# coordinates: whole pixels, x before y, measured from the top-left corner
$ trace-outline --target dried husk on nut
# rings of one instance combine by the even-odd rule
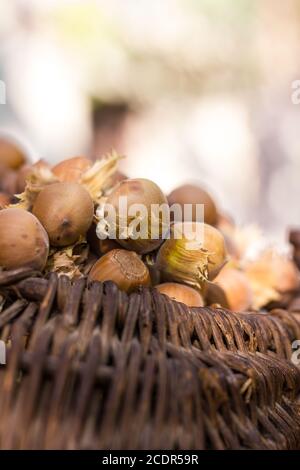
[[[116,171],[118,162],[122,157],[115,152],[104,156],[101,160],[97,160],[91,167],[84,171],[78,181],[89,193],[94,203],[98,204],[101,197],[111,186],[111,178]],[[19,201],[14,207],[22,208],[27,210],[31,210],[39,193],[48,185],[60,182],[59,178],[54,174],[50,168],[41,165],[32,168],[32,172],[28,175],[26,182],[26,187],[23,193],[16,195]]]
[[[50,170],[50,165],[45,161],[41,159],[36,162],[32,164],[27,163],[25,164],[18,170],[17,175],[17,182],[16,180],[17,186],[17,193],[20,194],[24,192],[26,187],[27,181],[30,178],[31,174],[35,174],[38,179],[38,177],[39,173],[44,174],[46,170]]]
[[[89,247],[85,239],[82,237],[80,240],[72,245],[60,249],[58,248],[51,248],[50,251],[45,270],[47,272],[55,272],[59,275],[65,275],[72,279],[75,278],[82,277],[84,274],[85,263],[87,262],[89,254]]]
[[[25,191],[20,194],[15,195],[20,201],[12,206],[27,210],[31,210],[34,204],[37,197],[41,191],[43,189],[50,184],[57,183],[58,179],[54,176],[50,168],[46,165],[33,166],[31,172],[27,175]]]
[[[103,194],[111,188],[112,182],[112,178],[117,170],[117,166],[119,161],[123,157],[119,155],[114,151],[109,154],[105,155],[102,159],[98,160],[88,169],[82,175],[79,181],[87,190],[91,196],[92,199],[95,204],[98,204]]]
[[[227,256],[224,239],[221,233],[213,227],[208,225],[194,222],[185,222],[183,223],[175,223],[171,227],[170,239],[166,240],[160,248],[157,255],[156,265],[162,274],[164,280],[188,284],[201,290],[206,281],[214,279],[227,261]],[[197,238],[196,225],[202,224],[203,236],[203,240]],[[183,232],[181,238],[175,239],[175,234],[179,231]],[[182,231],[183,225],[186,232]]]

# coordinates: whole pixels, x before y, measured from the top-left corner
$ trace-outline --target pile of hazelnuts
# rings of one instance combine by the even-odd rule
[[[0,269],[9,270],[27,266],[42,273],[49,270],[49,257],[74,254],[74,247],[84,245],[91,256],[88,272],[78,269],[75,276],[87,274],[89,281],[112,281],[121,289],[129,293],[141,287],[154,287],[171,298],[192,307],[211,305],[244,311],[251,308],[253,301],[253,290],[245,272],[238,263],[238,251],[230,234],[234,229],[234,224],[228,217],[221,215],[211,195],[200,186],[190,184],[179,187],[166,196],[155,182],[142,178],[130,179],[116,169],[119,157],[114,154],[95,161],[82,156],[67,159],[52,167],[46,162],[41,160],[33,164],[29,162],[24,153],[14,142],[0,138]],[[126,196],[128,205],[139,204],[147,208],[148,226],[152,226],[152,205],[193,205],[188,219],[178,220],[170,213],[166,228],[159,216],[157,221],[159,237],[131,237],[129,230],[124,238],[124,224],[118,211],[120,198]],[[105,208],[109,205],[116,210],[116,235],[114,239],[99,239],[98,226],[105,217]],[[196,205],[204,205],[204,222],[196,220]],[[200,242],[192,238],[199,223],[203,234]],[[297,270],[291,274],[293,287],[299,282]],[[173,236],[180,231],[181,237]],[[50,269],[55,270],[55,262]],[[70,278],[75,273],[70,271]],[[167,228],[168,236],[164,236]]]

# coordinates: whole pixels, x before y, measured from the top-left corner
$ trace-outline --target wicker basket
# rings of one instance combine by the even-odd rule
[[[43,278],[33,271],[22,269],[17,271],[0,273],[0,296],[6,299],[5,308],[0,315],[1,338],[9,345],[7,365],[0,368],[0,448],[5,449],[278,449],[300,449],[300,409],[298,400],[300,387],[300,369],[290,362],[292,341],[300,338],[300,315],[278,309],[266,314],[236,314],[220,309],[202,308],[192,309],[171,300],[154,290],[144,289],[128,296],[111,283],[86,285],[85,278],[72,282],[66,276]]]

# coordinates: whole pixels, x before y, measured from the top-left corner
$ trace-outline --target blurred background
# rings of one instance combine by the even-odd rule
[[[0,104],[0,132],[16,137],[29,152],[33,161],[42,158],[54,163],[76,155],[100,156],[112,148],[127,156],[120,168],[131,177],[147,177],[157,182],[167,193],[179,184],[189,181],[199,181],[214,194],[221,208],[232,215],[239,224],[258,222],[270,236],[276,239],[284,237],[287,226],[300,225],[300,105],[292,103],[293,81],[300,79],[300,0],[73,0],[0,0],[0,79],[6,86],[6,104]]]

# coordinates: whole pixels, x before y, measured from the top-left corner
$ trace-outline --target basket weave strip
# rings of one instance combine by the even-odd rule
[[[137,336],[146,352],[149,346],[152,336],[156,337],[162,350],[169,341],[175,346],[189,348],[194,346],[204,351],[213,350],[225,351],[258,352],[276,355],[290,360],[292,352],[292,342],[296,339],[300,339],[300,323],[296,316],[287,311],[276,309],[267,314],[253,313],[233,313],[222,309],[202,308],[189,308],[182,304],[175,302],[153,290],[145,289],[130,295],[120,291],[113,283],[93,283],[87,287],[85,279],[78,280],[73,283],[65,276],[58,277],[53,273],[49,279],[27,277],[20,281],[12,282],[1,289],[11,300],[10,305],[1,312],[0,327],[4,338],[9,335],[13,325],[17,322],[26,320],[31,341],[34,342],[37,333],[43,325],[50,321],[58,323],[56,336],[64,330],[69,331],[79,329],[80,339],[83,343],[88,339],[94,327],[99,325],[109,341],[116,334],[124,345]],[[34,308],[38,309],[38,313],[31,312]]]
[[[154,290],[146,289],[128,296],[111,283],[93,283],[87,286],[84,278],[72,283],[67,277],[40,278],[28,269],[9,273],[0,273],[0,295],[6,299],[5,307],[0,315],[1,336],[9,345],[7,366],[0,369],[0,447],[4,449],[83,449],[295,449],[300,448],[300,417],[299,410],[300,370],[290,362],[292,340],[300,338],[300,324],[292,314],[279,309],[269,314],[237,314],[219,309],[192,309],[172,301]]]

